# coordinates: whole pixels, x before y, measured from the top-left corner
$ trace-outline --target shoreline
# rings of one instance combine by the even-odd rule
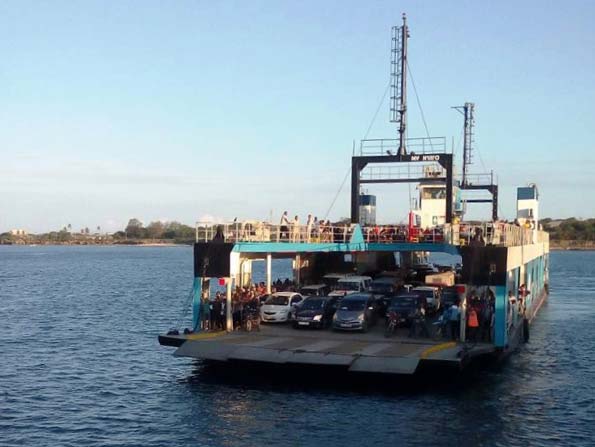
[[[0,246],[72,246],[126,246],[130,247],[134,246],[145,247],[167,247],[192,246],[194,242],[188,241],[181,242],[165,241],[145,241],[147,242],[128,241],[120,243],[107,242],[107,243],[98,242],[80,243],[54,241],[40,242],[31,241],[23,242],[16,243],[0,243]],[[595,244],[591,245],[566,243],[566,245],[563,240],[562,243],[550,243],[550,251],[595,251]]]
[[[595,251],[595,247],[563,247],[558,246],[554,247],[550,247],[550,251]]]
[[[100,246],[105,247],[112,246],[119,247],[117,246],[136,247],[169,247],[188,246],[192,246],[192,244],[188,242],[182,242],[178,243],[174,242],[157,242],[135,243],[67,243],[69,242],[64,243],[52,241],[53,242],[43,242],[39,243],[35,242],[21,243],[2,243],[0,246],[14,246],[33,247],[40,246],[38,247],[51,246],[71,246],[75,247],[92,246]]]

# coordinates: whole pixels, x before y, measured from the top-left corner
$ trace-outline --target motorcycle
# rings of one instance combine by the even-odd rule
[[[399,320],[399,316],[396,312],[392,311],[388,313],[388,321],[385,329],[385,333],[384,335],[385,337],[389,337],[393,335],[397,327]]]
[[[254,330],[260,331],[260,313],[258,309],[247,309],[244,313],[242,322],[241,326],[244,331],[250,332]]]

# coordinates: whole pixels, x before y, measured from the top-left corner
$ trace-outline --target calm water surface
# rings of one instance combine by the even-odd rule
[[[178,446],[303,445],[594,445],[595,433],[595,252],[556,252],[551,255],[551,296],[532,328],[530,343],[500,368],[480,372],[461,383],[386,392],[381,389],[314,385],[305,381],[245,372],[246,380],[223,378],[194,360],[172,357],[172,350],[158,346],[156,335],[181,321],[192,281],[192,255],[190,247],[0,247],[0,445],[73,446],[106,445]],[[286,277],[287,267],[278,266],[278,274]]]

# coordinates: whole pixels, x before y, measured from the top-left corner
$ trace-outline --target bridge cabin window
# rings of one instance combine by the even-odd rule
[[[446,192],[445,188],[424,188],[422,192],[422,200],[425,199],[445,199],[446,197]]]

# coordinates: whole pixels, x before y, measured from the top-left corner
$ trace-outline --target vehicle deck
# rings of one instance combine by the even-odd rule
[[[225,362],[230,361],[239,361],[281,364],[297,364],[342,367],[349,372],[360,372],[390,374],[414,374],[420,363],[432,363],[461,369],[472,358],[494,352],[494,345],[486,343],[469,344],[453,342],[447,339],[435,340],[431,338],[407,338],[407,329],[401,329],[391,337],[384,337],[383,326],[378,325],[365,334],[303,329],[297,330],[283,324],[263,324],[259,332],[236,331],[231,333],[223,332],[206,332],[184,335],[161,335],[159,340],[162,345],[176,346],[175,355]]]

